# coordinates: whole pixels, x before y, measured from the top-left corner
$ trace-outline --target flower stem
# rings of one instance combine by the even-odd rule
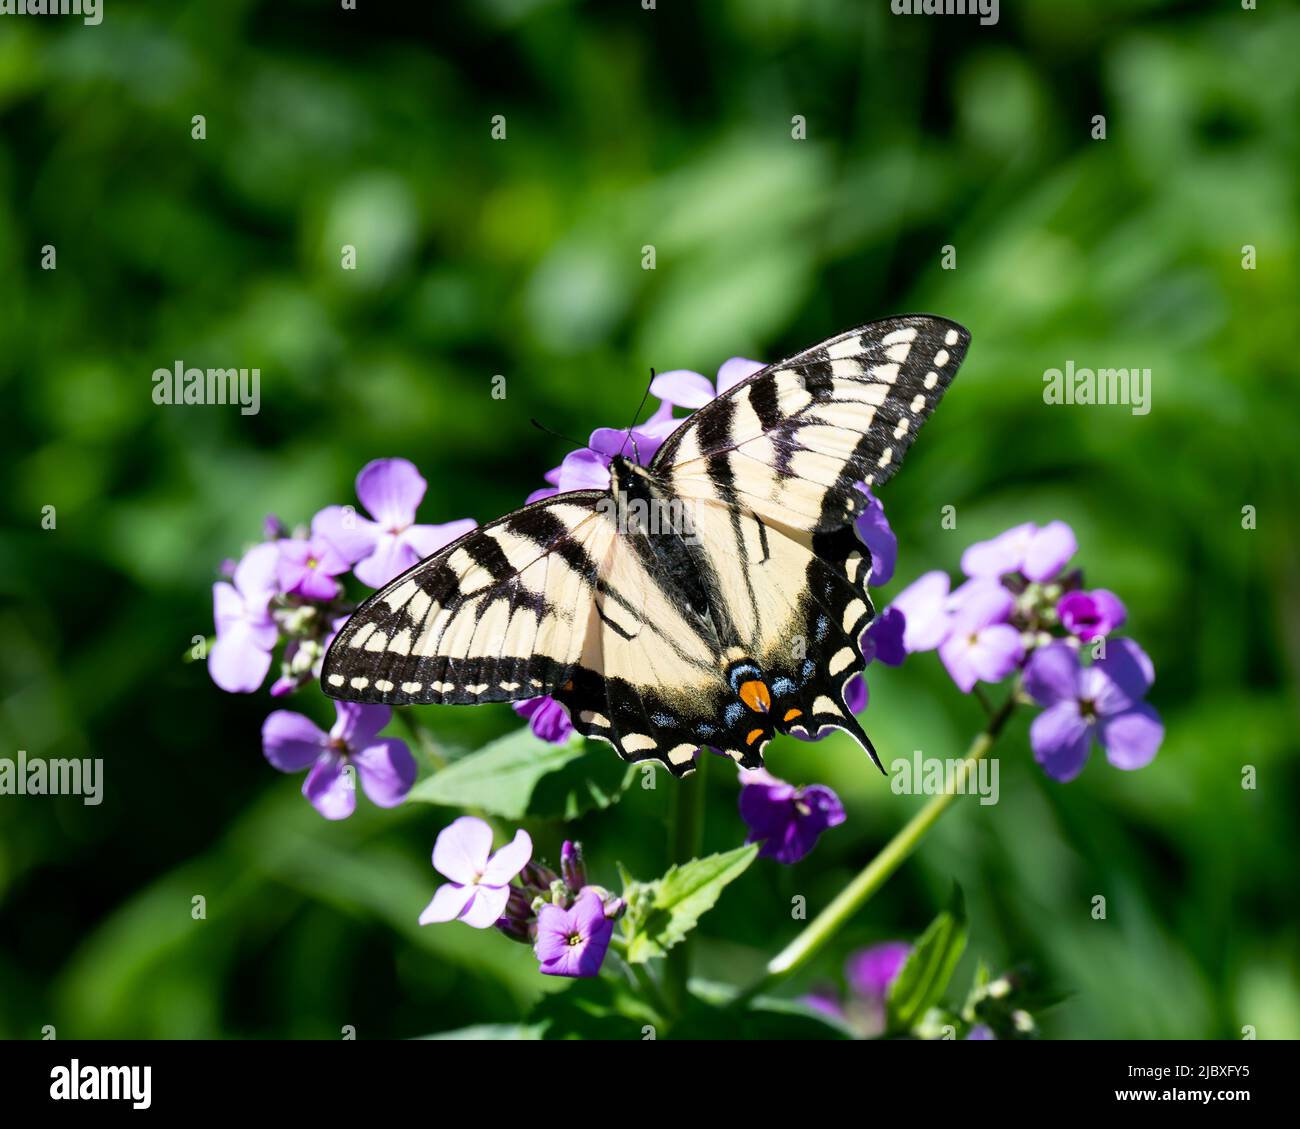
[[[669,826],[669,862],[680,866],[698,856],[702,843],[706,765],[711,755],[707,749],[698,754],[695,773],[673,783],[673,798]],[[664,993],[673,1010],[680,1013],[687,1001],[687,984],[690,975],[691,932],[668,952],[665,959],[663,982]]]
[[[765,973],[735,998],[731,1006],[744,1004],[766,991],[803,966],[820,951],[901,865],[959,794],[964,793],[966,781],[992,746],[1015,709],[1017,698],[1014,690],[991,717],[985,729],[973,740],[955,774],[952,788],[930,799],[827,907],[805,926],[798,936],[768,963]]]

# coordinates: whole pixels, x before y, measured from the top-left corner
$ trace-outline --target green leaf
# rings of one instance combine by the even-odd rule
[[[701,916],[714,906],[724,887],[743,873],[758,855],[758,845],[751,844],[726,852],[705,857],[671,868],[663,878],[651,883],[635,883],[625,888],[624,895],[629,904],[623,927],[628,942],[626,959],[630,963],[641,963],[663,955],[697,925]]]
[[[574,819],[588,810],[606,808],[618,800],[630,781],[634,769],[621,761],[606,747],[587,743],[577,738],[564,745],[545,743],[525,728],[490,743],[418,782],[409,795],[411,800],[448,806],[471,808],[506,819],[518,820],[526,817]]]
[[[895,1033],[911,1030],[942,997],[966,946],[968,927],[963,897],[960,887],[954,884],[949,906],[933,920],[917,943],[891,987],[887,1001],[888,1029]]]

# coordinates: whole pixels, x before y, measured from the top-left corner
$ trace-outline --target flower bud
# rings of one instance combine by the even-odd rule
[[[586,870],[581,843],[565,840],[561,849],[561,874],[565,882],[572,891],[581,890],[586,884]]]

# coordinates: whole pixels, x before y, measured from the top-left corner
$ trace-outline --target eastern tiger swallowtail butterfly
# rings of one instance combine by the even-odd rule
[[[398,577],[363,603],[339,632],[324,661],[321,686],[332,697],[367,703],[488,703],[551,695],[566,707],[579,733],[609,743],[627,761],[658,760],[677,776],[691,772],[699,746],[718,748],[746,767],[761,767],[763,749],[776,733],[815,735],[827,726],[847,731],[880,763],[861,725],[844,704],[844,685],[865,667],[860,639],[874,612],[865,587],[872,563],[852,524],[867,502],[857,483],[877,488],[893,475],[916,432],[942,396],[965,355],[970,336],[962,326],[939,317],[912,315],[869,323],[763,368],[681,422],[645,468],[622,456],[610,462],[610,488],[562,493],[540,500],[468,533]]]

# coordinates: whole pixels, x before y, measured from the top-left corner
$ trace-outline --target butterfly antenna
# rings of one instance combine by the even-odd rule
[[[587,448],[588,444],[550,428],[543,424],[535,417],[531,417],[530,422],[535,428],[544,433],[561,439],[580,448]]]
[[[650,372],[650,378],[647,384],[641,400],[631,422],[627,428],[627,435],[620,451],[620,455],[626,447],[628,440],[631,440],[636,461],[640,464],[640,459],[635,438],[632,432],[650,393],[650,389],[656,374],[652,366]]]

